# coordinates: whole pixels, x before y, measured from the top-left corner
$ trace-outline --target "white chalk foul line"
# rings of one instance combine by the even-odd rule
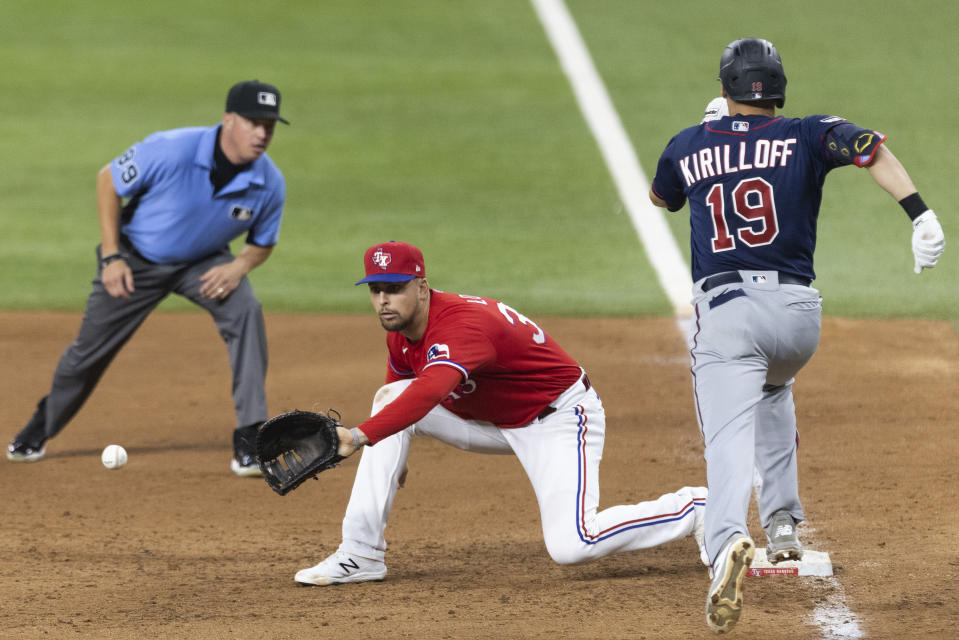
[[[597,143],[644,249],[673,308],[680,330],[686,334],[691,315],[690,298],[692,285],[689,270],[660,209],[648,201],[649,182],[640,166],[634,149],[578,29],[563,0],[530,0],[555,51],[564,72],[568,77],[579,106]],[[838,580],[829,577],[830,594],[813,613],[813,621],[819,626],[825,639],[863,638],[857,619],[845,604],[844,591]]]
[[[845,591],[838,579],[834,577],[821,578],[826,593],[824,598],[825,602],[818,604],[811,616],[813,621],[820,629],[824,639],[835,640],[847,640],[864,638],[865,634],[860,627],[859,620],[847,606],[845,602]]]
[[[604,159],[639,238],[676,315],[684,318],[690,316],[691,281],[688,268],[660,209],[653,206],[648,197],[649,183],[640,166],[633,147],[594,64],[576,25],[562,0],[531,0],[564,71],[569,78],[576,98],[589,127],[598,143]]]

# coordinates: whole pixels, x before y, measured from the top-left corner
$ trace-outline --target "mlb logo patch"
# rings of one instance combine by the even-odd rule
[[[275,93],[260,91],[257,95],[257,100],[259,104],[272,107],[277,107],[277,97]]]
[[[749,129],[749,122],[743,121],[734,121],[732,124],[732,130],[735,132],[747,132]]]
[[[251,219],[253,215],[253,210],[237,205],[232,207],[230,214],[231,217],[237,220],[242,221],[247,221]]]
[[[386,270],[392,261],[392,257],[390,253],[384,251],[380,248],[378,248],[371,257],[372,262],[384,270]]]
[[[757,284],[761,284],[766,283],[767,279],[768,278],[764,275],[752,275],[751,277],[752,283]]]
[[[448,345],[442,344],[434,344],[427,350],[427,362],[439,359],[443,359],[448,360],[450,357],[450,351]]]

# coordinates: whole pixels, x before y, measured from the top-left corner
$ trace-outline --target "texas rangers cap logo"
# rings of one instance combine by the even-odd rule
[[[371,257],[372,262],[384,270],[386,270],[392,261],[392,257],[390,253],[386,252],[379,248],[378,248]]]
[[[364,252],[363,263],[366,276],[356,284],[380,282],[400,283],[408,281],[418,277],[425,277],[425,267],[421,251],[413,245],[403,242],[392,241],[372,245]]]

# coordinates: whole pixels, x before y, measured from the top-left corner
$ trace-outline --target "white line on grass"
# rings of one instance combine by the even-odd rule
[[[624,204],[659,280],[678,318],[688,318],[690,314],[691,281],[688,268],[660,209],[652,205],[648,198],[649,183],[640,166],[633,147],[581,37],[576,25],[562,0],[531,0],[564,70],[569,79],[582,112],[598,144]]]
[[[649,183],[640,166],[633,147],[575,23],[563,0],[530,0],[569,80],[581,110],[598,144],[635,229],[660,282],[672,305],[680,330],[687,329],[691,314],[690,300],[691,282],[688,268],[660,209],[653,206],[648,199]],[[845,604],[844,592],[838,580],[829,578],[832,594],[823,605],[818,605],[812,616],[824,638],[837,639],[862,638],[857,619]]]

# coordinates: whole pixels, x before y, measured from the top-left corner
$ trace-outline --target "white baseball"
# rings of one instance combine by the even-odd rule
[[[101,460],[104,466],[109,469],[118,469],[124,466],[127,462],[128,458],[126,450],[121,445],[111,444],[104,449],[101,456]]]

